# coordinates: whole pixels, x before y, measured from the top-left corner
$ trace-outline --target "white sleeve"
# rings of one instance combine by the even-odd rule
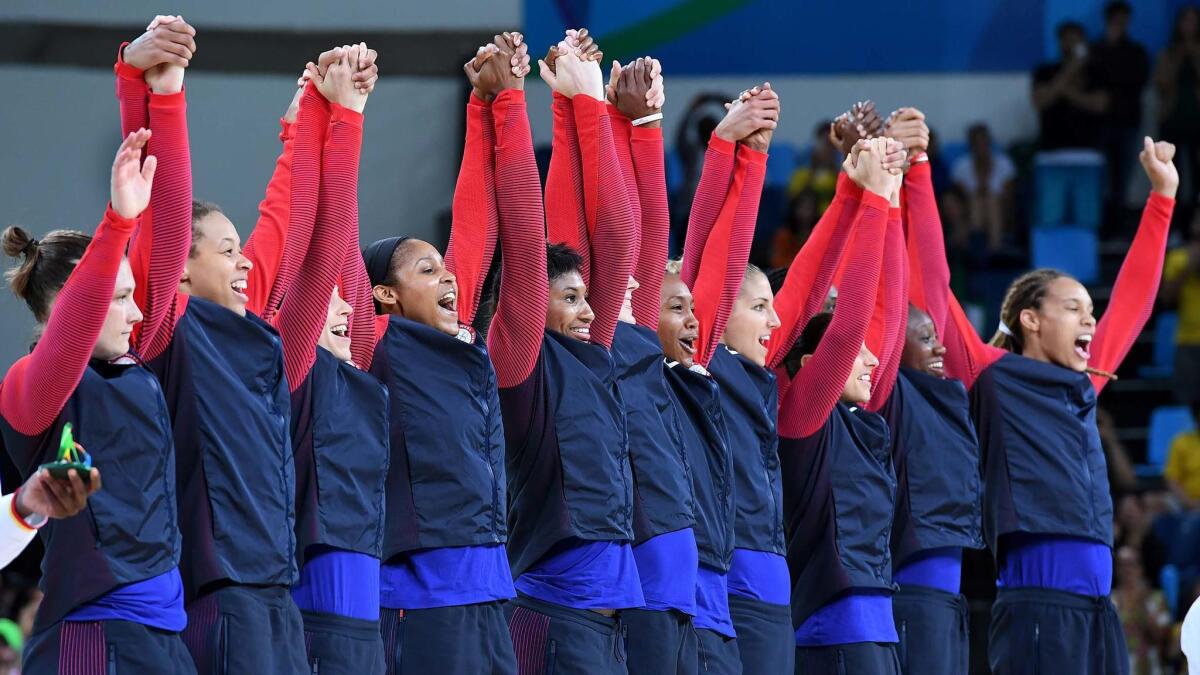
[[[10,563],[27,547],[36,534],[37,528],[47,520],[40,516],[40,522],[31,524],[20,520],[14,509],[13,501],[15,493],[0,497],[0,568],[6,567]]]

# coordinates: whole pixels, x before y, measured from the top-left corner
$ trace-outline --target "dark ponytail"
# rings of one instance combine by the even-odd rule
[[[39,323],[44,323],[48,320],[53,299],[62,287],[91,242],[91,236],[72,230],[54,230],[40,240],[35,239],[22,228],[10,225],[1,236],[5,256],[21,259],[18,266],[7,271],[6,278],[14,294],[25,301]]]

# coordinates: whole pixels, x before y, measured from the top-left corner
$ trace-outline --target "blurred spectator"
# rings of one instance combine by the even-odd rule
[[[1148,492],[1144,494],[1128,493],[1115,499],[1114,536],[1114,548],[1128,546],[1137,550],[1148,578],[1157,579],[1169,556],[1168,536],[1173,534],[1178,525],[1178,517],[1172,512],[1162,493]]]
[[[951,186],[950,173],[947,163],[942,161],[940,135],[931,127],[929,131],[929,143],[926,153],[929,159],[932,182],[934,187],[935,195],[939,197]]]
[[[1193,203],[1200,180],[1200,93],[1200,7],[1190,5],[1179,9],[1169,44],[1158,57],[1154,77],[1155,88],[1159,99],[1160,133],[1163,139],[1175,143],[1178,147],[1176,162],[1181,174],[1180,201],[1189,206]]]
[[[1103,449],[1105,453],[1110,487],[1115,499],[1134,491],[1139,487],[1136,472],[1127,452],[1117,433],[1117,429],[1112,416],[1107,409],[1097,408],[1097,425]]]
[[[989,129],[985,123],[976,123],[968,129],[968,154],[956,160],[951,170],[952,182],[968,196],[970,219],[973,228],[980,228],[986,233],[988,249],[996,252],[1003,246],[1013,218],[1011,209],[1015,166],[1005,153],[994,149]]]
[[[1163,282],[1160,292],[1160,297],[1164,305],[1177,311],[1179,319],[1176,341],[1173,381],[1176,397],[1181,404],[1190,405],[1200,397],[1200,210],[1193,215],[1189,230],[1189,242],[1185,245],[1171,249],[1165,258]]]
[[[1200,431],[1193,430],[1180,433],[1171,442],[1164,471],[1164,477],[1169,487],[1185,508],[1192,511],[1200,511]],[[1200,414],[1200,402],[1193,402],[1192,411],[1194,417]]]
[[[1124,545],[1116,551],[1116,572],[1112,600],[1117,609],[1124,631],[1128,648],[1132,675],[1154,675],[1161,672],[1161,649],[1171,629],[1171,617],[1162,592],[1151,587],[1146,578],[1138,550]]]
[[[1032,98],[1040,119],[1039,151],[1035,159],[1037,190],[1036,226],[1050,226],[1068,223],[1085,227],[1098,227],[1100,220],[1103,157],[1098,151],[1100,116],[1107,110],[1108,98],[1090,61],[1083,27],[1075,22],[1063,22],[1057,31],[1060,61],[1040,65],[1034,73]],[[1068,198],[1072,207],[1068,221]]]
[[[795,256],[808,238],[819,217],[817,192],[806,189],[797,193],[791,198],[783,226],[777,229],[772,241],[770,267],[786,267],[791,264]]]
[[[683,179],[679,189],[671,198],[670,216],[671,220],[670,250],[672,255],[677,255],[681,252],[693,197],[699,181],[708,141],[725,113],[724,104],[734,97],[715,93],[701,93],[694,98],[680,122],[675,142],[675,149],[681,164]]]
[[[1139,139],[1141,128],[1141,99],[1149,74],[1149,57],[1144,47],[1129,37],[1128,28],[1132,13],[1132,5],[1122,0],[1108,3],[1105,10],[1105,28],[1102,37],[1092,47],[1092,65],[1100,87],[1106,93],[1107,107],[1102,114],[1102,140],[1107,172],[1107,179],[1105,218],[1111,228],[1121,224],[1130,174],[1135,154],[1141,146]]]
[[[788,190],[789,196],[794,199],[805,191],[813,193],[817,199],[818,216],[828,208],[835,194],[838,174],[841,169],[841,159],[840,152],[830,138],[831,120],[824,120],[816,125],[813,134],[811,151],[807,163],[798,166],[791,177]]]

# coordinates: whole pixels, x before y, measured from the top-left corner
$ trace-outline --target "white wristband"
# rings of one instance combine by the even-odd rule
[[[634,126],[641,126],[648,123],[661,120],[663,119],[663,114],[661,111],[633,120],[631,124]]]

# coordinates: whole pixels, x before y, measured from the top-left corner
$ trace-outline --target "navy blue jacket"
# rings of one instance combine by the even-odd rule
[[[783,528],[783,500],[776,424],[778,408],[778,393],[774,373],[719,344],[708,368],[720,386],[722,412],[729,437],[734,466],[735,526],[735,547],[786,555]]]
[[[731,565],[734,546],[734,528],[733,459],[721,409],[721,391],[713,377],[686,368],[676,362],[668,361],[665,367],[666,378],[683,428],[682,440],[691,468],[696,505],[695,518],[695,533],[700,563],[725,573]]]
[[[317,347],[315,360],[304,382],[291,394],[291,433],[295,454],[297,488],[296,525],[298,565],[303,567],[309,546],[321,545],[381,557],[384,520],[384,486],[389,460],[387,390],[373,376],[339,360],[324,348]]]
[[[494,371],[485,346],[478,340],[468,343],[429,326],[393,315],[384,336],[378,342],[370,372],[388,386],[391,460],[387,475],[386,528],[383,549],[384,560],[417,549],[491,544],[506,542],[506,511],[503,431]]]
[[[55,461],[64,424],[72,423],[74,439],[90,454],[103,475],[104,487],[88,499],[87,509],[71,518],[51,521],[40,533],[46,550],[42,563],[42,588],[52,585],[37,613],[34,630],[40,631],[58,622],[72,610],[123,585],[148,579],[170,571],[179,564],[181,542],[175,493],[175,454],[166,404],[156,378],[141,365],[119,365],[93,360],[51,427],[37,436],[26,436],[14,430],[6,420],[0,420],[0,428],[7,451],[24,478],[33,474],[42,463]]]
[[[788,545],[787,558],[793,586],[791,603],[794,626],[799,626],[836,595],[850,588],[893,590],[889,542],[896,484],[888,449],[890,441],[887,424],[882,417],[858,407],[852,408],[838,402],[824,427],[805,439],[780,438],[780,455],[784,484],[784,514]]]
[[[230,581],[243,584],[292,585],[298,577],[295,561],[295,482],[293,452],[289,433],[290,397],[283,367],[282,345],[276,330],[251,313],[244,317],[201,298],[189,297],[168,349],[147,364],[160,380],[171,416],[177,455],[177,487],[184,549],[180,567],[185,589],[185,602],[195,599],[209,583]]]
[[[972,414],[977,428],[984,464],[984,533],[989,546],[995,554],[1000,536],[1011,533],[1056,534],[1090,538],[1111,546],[1113,512],[1105,459],[1096,423],[1096,393],[1087,374],[1008,353],[982,372],[972,390]]]
[[[898,567],[910,556],[920,551],[942,547],[982,548],[982,497],[979,452],[974,426],[970,418],[967,392],[960,381],[932,376],[916,370],[901,368],[891,395],[879,411],[887,421],[891,434],[891,456],[897,479],[896,509],[891,541],[894,564]]]
[[[615,364],[609,350],[546,330],[538,361],[528,379],[515,387],[500,389],[500,401],[504,413],[509,504],[509,557],[514,579],[538,562],[555,545],[569,538],[591,541],[632,541],[633,490],[624,412],[616,382]]]
[[[695,499],[687,457],[682,446],[680,421],[664,376],[661,344],[655,332],[644,326],[618,322],[612,352],[617,368],[617,383],[626,414],[634,490],[633,526],[636,544],[658,535],[695,526]]]

